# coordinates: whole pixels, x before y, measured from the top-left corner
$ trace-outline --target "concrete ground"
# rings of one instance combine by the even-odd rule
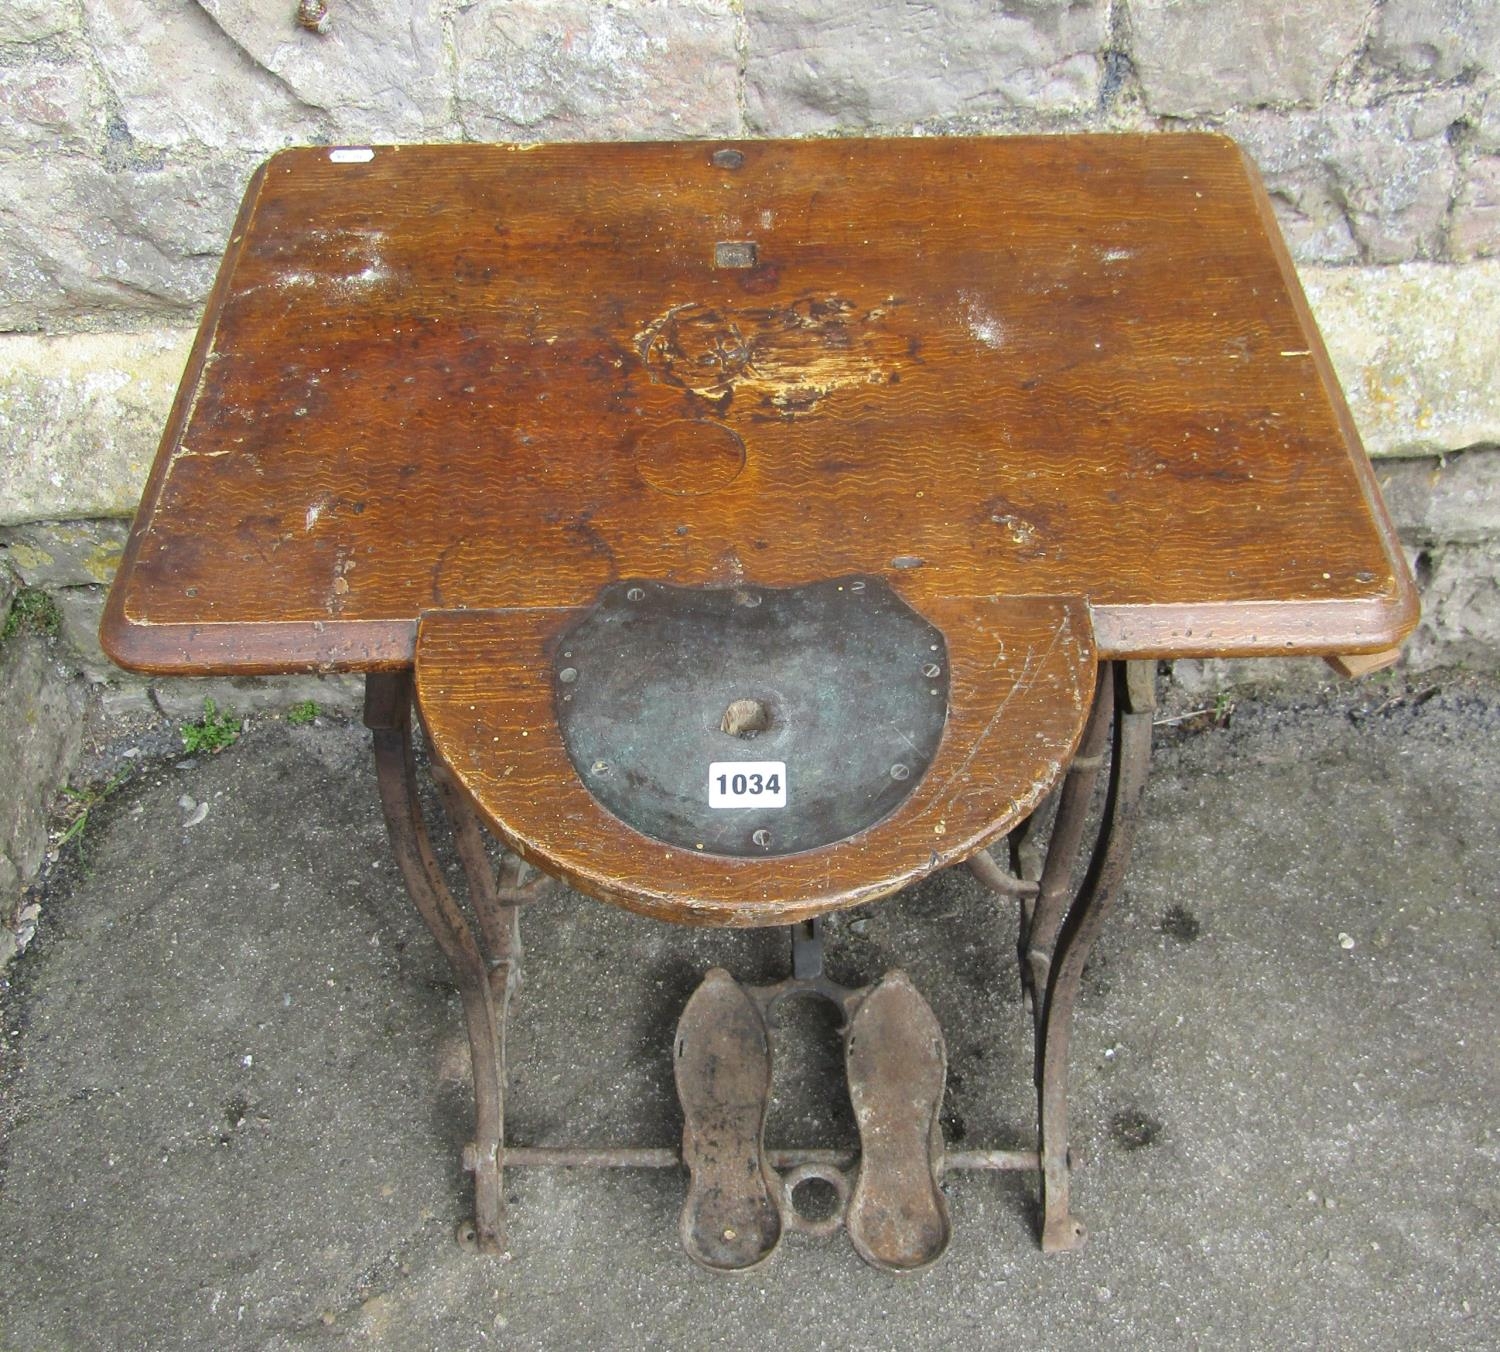
[[[1165,726],[1129,888],[1085,979],[1075,1049],[1076,1206],[1092,1233],[1081,1253],[1045,1258],[1034,1245],[1031,1181],[1021,1175],[950,1175],[955,1237],[946,1259],[924,1275],[894,1279],[863,1266],[845,1240],[789,1236],[767,1267],[738,1279],[700,1272],[678,1248],[679,1172],[525,1172],[510,1175],[514,1262],[469,1257],[451,1239],[468,1199],[456,1152],[468,1127],[456,998],[387,861],[362,729],[261,721],[227,753],[184,759],[162,730],[112,748],[101,767],[134,766],[51,878],[34,947],[12,967],[5,996],[0,1215],[0,1345],[6,1349],[671,1348],[1484,1348],[1500,1343],[1500,686],[1458,677],[1418,690],[1378,681],[1315,699],[1239,703],[1225,726]],[[515,1013],[512,1139],[669,1145],[680,1130],[668,1059],[673,1024],[699,975],[715,962],[748,979],[776,974],[784,957],[779,933],[676,930],[566,893],[527,913],[528,981]],[[969,1145],[1029,1142],[1028,1035],[1016,997],[1011,915],[951,874],[829,925],[833,975],[860,981],[901,963],[936,1007],[950,1045],[948,1136]],[[770,1135],[777,1144],[835,1143],[850,1133],[831,1027],[807,1016],[783,1031],[785,1070]]]

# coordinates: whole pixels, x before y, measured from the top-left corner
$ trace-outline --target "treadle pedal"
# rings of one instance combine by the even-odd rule
[[[872,1266],[889,1271],[915,1271],[938,1260],[952,1237],[948,1206],[940,1185],[944,1146],[939,1122],[946,1080],[946,1047],[936,1016],[904,972],[892,969],[862,1000],[846,1033],[846,1066],[849,1095],[860,1134],[861,1160],[846,1216],[846,1228],[857,1253]]]
[[[767,1260],[782,1237],[778,1180],[764,1162],[762,1144],[771,1093],[772,1066],[769,1036],[763,1016],[744,990],[723,968],[710,970],[689,1001],[679,1021],[674,1046],[674,1075],[684,1117],[682,1157],[691,1177],[678,1227],[686,1252],[702,1266],[719,1271],[748,1270]]]

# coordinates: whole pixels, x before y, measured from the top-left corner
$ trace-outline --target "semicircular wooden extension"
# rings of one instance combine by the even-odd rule
[[[658,918],[687,923],[744,926],[787,923],[890,894],[985,847],[1037,807],[1075,752],[1092,699],[1097,660],[1087,609],[1072,597],[929,599],[921,612],[946,638],[949,668],[949,714],[931,764],[908,796],[874,825],[828,845],[776,857],[732,857],[673,844],[644,834],[612,815],[586,787],[569,757],[558,725],[552,648],[580,617],[577,609],[430,612],[420,621],[415,666],[418,704],[432,754],[448,766],[499,838],[523,857],[588,894]],[[787,811],[796,809],[794,786]]]

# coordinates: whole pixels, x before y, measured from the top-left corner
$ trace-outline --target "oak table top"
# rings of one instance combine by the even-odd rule
[[[1067,596],[1085,603],[1103,657],[1363,652],[1394,647],[1416,619],[1415,596],[1335,378],[1252,168],[1225,138],[1188,134],[850,141],[297,149],[275,156],[251,183],[137,519],[103,633],[109,652],[128,667],[182,673],[389,669],[411,663],[418,619],[431,610],[581,607],[614,578],[784,585],[843,574],[885,575],[912,604],[964,596]]]
[[[1226,138],[1184,134],[588,145],[305,148],[277,154],[250,183],[113,590],[100,637],[123,666],[179,674],[416,670],[418,699],[436,747],[506,842],[586,890],[659,915],[755,924],[866,900],[971,854],[1036,805],[1078,743],[1100,659],[1383,652],[1416,623],[1416,594],[1331,367],[1253,168]],[[775,860],[732,859],[634,835],[629,861],[598,862],[627,831],[584,788],[558,737],[557,642],[608,589],[635,578],[682,588],[791,589],[842,577],[887,588],[946,637],[947,722],[936,758],[892,817],[852,840]]]

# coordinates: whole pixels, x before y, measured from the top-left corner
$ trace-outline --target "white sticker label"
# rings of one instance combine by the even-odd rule
[[[713,762],[709,768],[709,804],[710,808],[785,807],[787,800],[787,782],[786,765],[782,762]]]

